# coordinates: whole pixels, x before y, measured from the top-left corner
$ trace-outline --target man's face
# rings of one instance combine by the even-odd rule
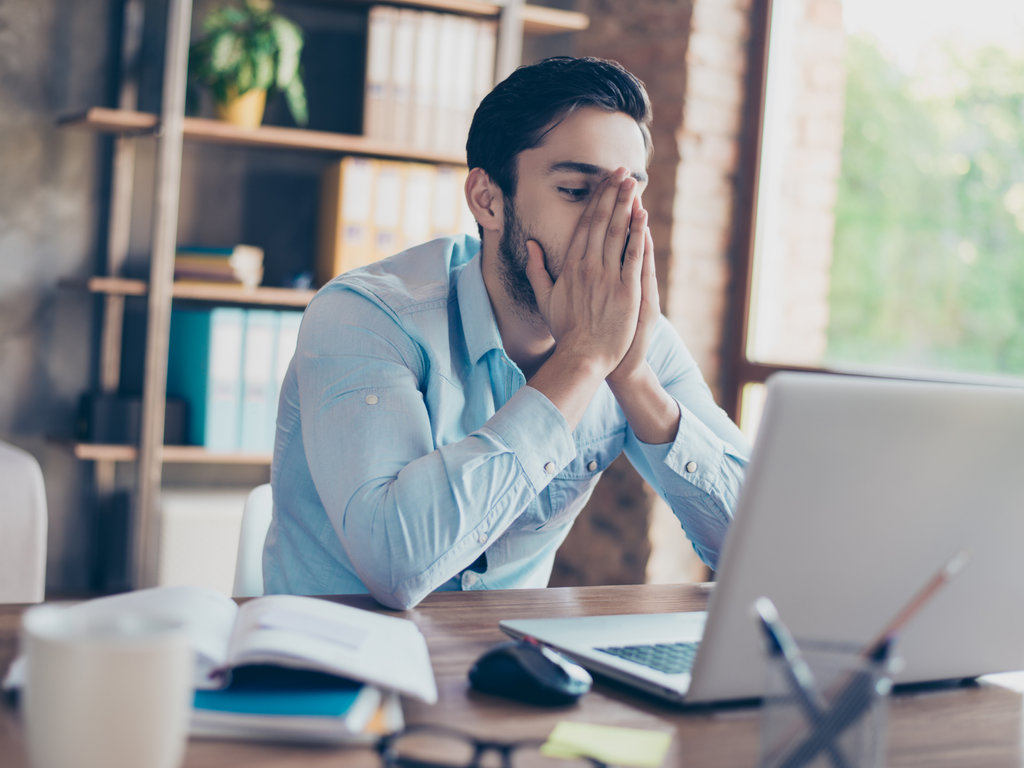
[[[540,145],[518,154],[518,180],[514,198],[504,200],[504,227],[498,245],[502,282],[509,296],[519,308],[532,315],[537,313],[536,299],[525,273],[527,257],[526,242],[530,239],[537,241],[544,250],[547,270],[553,279],[557,279],[573,234],[588,200],[601,181],[620,167],[626,167],[639,182],[640,192],[646,187],[646,150],[640,128],[630,116],[620,112],[611,112],[595,107],[584,107],[570,114],[546,134]]]

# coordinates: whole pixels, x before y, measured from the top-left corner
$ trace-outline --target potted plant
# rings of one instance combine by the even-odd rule
[[[241,6],[225,5],[212,10],[204,20],[202,36],[191,45],[189,55],[190,81],[211,91],[220,118],[245,127],[257,128],[262,121],[267,91],[271,89],[279,90],[284,94],[290,113],[297,124],[304,125],[308,122],[306,95],[300,75],[300,59],[303,42],[302,31],[296,24],[273,10],[272,0],[244,0]]]

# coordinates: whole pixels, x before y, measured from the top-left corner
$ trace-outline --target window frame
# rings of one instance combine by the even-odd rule
[[[739,213],[733,221],[733,298],[727,311],[721,382],[724,408],[737,423],[742,423],[744,390],[749,385],[764,384],[772,374],[784,371],[823,373],[866,377],[954,383],[1024,386],[1020,377],[951,371],[933,371],[921,372],[867,365],[858,367],[824,366],[763,362],[751,359],[748,354],[755,269],[756,224],[758,216],[758,195],[761,179],[766,99],[774,0],[753,0],[751,8],[751,32],[748,57],[747,90],[740,143],[740,161],[736,192],[736,209]]]

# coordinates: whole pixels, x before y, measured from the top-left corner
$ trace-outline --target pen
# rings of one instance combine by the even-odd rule
[[[862,654],[864,658],[879,661],[884,660],[889,646],[903,627],[932,596],[942,586],[961,570],[969,558],[969,550],[964,549],[948,560],[929,580],[897,613],[865,649]]]
[[[773,602],[768,597],[760,597],[754,603],[754,612],[766,638],[770,655],[783,659],[783,668],[798,701],[815,733],[820,732],[825,718],[824,714],[826,706],[816,688],[812,672],[788,629],[781,620]],[[838,768],[846,768],[850,765],[834,740],[830,740],[821,746],[826,749],[833,764]]]

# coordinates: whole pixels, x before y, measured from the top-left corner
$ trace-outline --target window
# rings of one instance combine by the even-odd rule
[[[780,0],[770,4],[757,181],[742,334],[736,356],[736,399],[745,429],[758,421],[761,382],[776,369],[803,368],[935,378],[1024,377],[1024,88],[1024,5],[1003,0],[974,0],[968,8],[955,0]]]

